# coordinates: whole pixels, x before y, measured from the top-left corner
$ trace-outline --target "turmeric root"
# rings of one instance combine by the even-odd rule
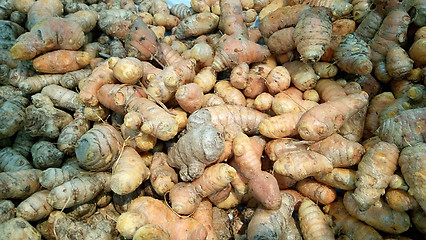
[[[99,106],[85,106],[84,109],[84,117],[90,121],[99,122],[105,121],[107,119],[110,112],[110,110],[106,108],[106,107],[102,105],[97,105]]]
[[[114,38],[110,43],[110,56],[113,57],[125,58],[126,56],[126,51],[124,47],[124,45],[118,38]]]
[[[266,43],[272,54],[279,55],[285,54],[290,52],[295,49],[296,49],[296,47],[294,39],[294,27],[288,27],[279,30],[274,33],[268,38]]]
[[[19,81],[18,85],[20,89],[26,93],[35,93],[41,91],[45,86],[52,85],[59,85],[59,82],[61,78],[61,74],[47,74],[43,75],[37,75],[25,78],[20,81]]]
[[[47,201],[47,197],[49,193],[49,190],[42,190],[33,194],[19,204],[16,209],[17,215],[19,217],[21,217],[28,221],[36,221],[46,217],[53,211],[53,207],[49,205]]]
[[[35,192],[40,189],[40,184],[38,179],[41,173],[41,170],[33,169],[26,170],[22,170],[14,172],[4,172],[0,173],[0,185],[3,189],[0,195],[0,199],[12,198],[17,199],[24,199],[26,198]]]
[[[38,57],[33,60],[33,65],[35,69],[39,72],[46,73],[65,73],[73,71],[78,70],[87,66],[90,62],[90,58],[89,53],[82,51],[60,50],[55,51],[46,53]]]
[[[410,215],[411,215],[411,221],[413,225],[417,230],[423,234],[425,234],[426,232],[426,227],[424,223],[425,223],[426,215],[422,209],[420,208],[418,208],[413,210],[412,211]]]
[[[25,130],[33,137],[38,136],[44,136],[50,138],[56,138],[59,136],[60,132],[68,123],[72,121],[72,116],[66,112],[54,107],[52,102],[49,97],[43,94],[36,94],[31,96],[33,105],[28,106],[25,111],[26,113],[27,119],[24,126]],[[43,99],[44,103],[37,103],[38,99]]]
[[[165,153],[157,152],[153,155],[152,162],[150,166],[150,170],[151,174],[150,179],[151,184],[154,189],[156,193],[162,196],[172,188],[178,181],[178,176],[173,168],[168,165],[167,160],[167,156]]]
[[[425,162],[424,151],[425,143],[419,143],[412,146],[408,146],[403,149],[399,157],[398,162],[401,168],[401,171],[403,175],[405,180],[410,188],[409,193],[413,195],[423,210],[426,209],[426,196],[422,190],[424,185],[425,180],[424,175],[422,175],[425,170]]]
[[[122,83],[129,84],[136,84],[140,81],[145,82],[147,75],[151,74],[150,70],[158,70],[151,73],[157,73],[161,71],[150,65],[150,63],[141,61],[139,59],[132,57],[127,57],[118,60],[112,67],[114,76],[116,79]]]
[[[55,209],[62,209],[66,208],[90,201],[103,191],[108,192],[110,189],[110,184],[111,174],[102,172],[98,173],[87,174],[81,175],[67,182],[52,189],[49,194],[47,198],[48,203]]]
[[[149,197],[139,197],[130,204],[128,212],[125,213],[120,216],[117,221],[117,228],[121,235],[131,238],[138,227],[128,229],[130,223],[135,223],[140,227],[146,224],[156,224],[166,231],[169,235],[171,240],[186,239],[205,239],[207,235],[207,232],[204,226],[200,223],[192,218],[184,218],[180,217],[174,213],[164,204],[159,200]],[[186,231],[181,231],[178,229],[186,229]]]
[[[26,28],[30,30],[32,29],[34,25],[44,20],[48,19],[52,17],[57,17],[62,15],[63,13],[63,4],[58,0],[40,0],[42,1],[37,1],[33,3],[29,9],[28,8],[27,17]],[[19,3],[16,5],[20,5]]]
[[[210,201],[216,206],[223,209],[229,209],[234,207],[241,203],[242,197],[243,196],[236,192],[238,191],[233,190],[231,184],[229,184],[219,191],[212,194],[208,196],[209,201]]]
[[[149,169],[148,169],[140,155],[133,148],[125,146],[119,156],[112,169],[111,184],[111,190],[116,193],[122,195],[130,193],[134,191],[143,181],[148,179],[150,175]]]
[[[114,193],[111,200],[113,204],[114,209],[116,209],[118,213],[123,213],[127,211],[128,211],[128,207],[132,200],[144,195],[144,189],[141,188],[143,187],[138,187],[136,190],[128,194],[122,195],[121,195]]]
[[[308,149],[319,153],[323,155],[329,159],[332,163],[333,167],[346,167],[356,165],[360,161],[362,156],[364,153],[364,149],[361,144],[356,142],[347,140],[338,134],[332,134],[332,135],[311,145],[310,145]]]
[[[172,167],[178,168],[180,177],[185,181],[191,181],[201,176],[205,167],[213,163],[220,157],[224,150],[225,146],[225,142],[224,135],[212,126],[209,120],[209,116],[206,116],[205,123],[201,126],[195,126],[193,129],[189,123],[187,127],[188,132],[180,138],[176,144],[169,149],[167,163]]]
[[[291,239],[298,240],[302,239],[299,231],[296,226],[295,221],[292,216],[296,201],[291,194],[282,192],[281,193],[282,200],[280,209],[274,210],[266,209],[259,207],[255,210],[254,214],[249,223],[247,229],[247,238],[251,240],[252,239],[272,238],[281,239]]]
[[[410,73],[413,68],[413,60],[409,58],[408,54],[403,48],[398,46],[394,46],[389,49],[386,55],[386,70],[390,76],[396,79],[400,79],[406,76]]]
[[[18,130],[25,126],[26,111],[25,108],[28,104],[28,99],[22,96],[14,96],[9,99],[0,102],[0,119],[2,123],[0,126],[0,138],[4,138],[13,136]]]
[[[269,159],[274,162],[278,160],[279,157],[287,152],[301,150],[307,150],[310,143],[311,142],[305,141],[301,141],[296,139],[288,138],[282,138],[280,139],[275,139],[268,142],[267,143],[265,147],[265,152]]]
[[[76,155],[80,166],[85,169],[92,171],[103,171],[111,168],[117,159],[120,153],[124,141],[119,132],[108,123],[96,125],[84,134],[78,141],[75,150]]]
[[[176,119],[170,114],[165,110],[151,101],[145,98],[137,97],[133,97],[126,103],[127,107],[126,109],[128,113],[125,115],[124,124],[130,128],[133,128],[129,126],[136,126],[136,128],[140,128],[141,132],[151,135],[161,140],[166,141],[172,138],[177,135],[178,129],[178,123]]]
[[[249,99],[253,99],[257,97],[260,94],[267,91],[267,86],[266,88],[265,80],[266,76],[262,76],[263,74],[257,71],[252,68],[249,72],[247,79],[247,85],[243,92],[244,96]],[[245,105],[248,106],[250,105]]]
[[[374,36],[380,27],[383,20],[384,16],[373,9],[373,10],[369,11],[368,13],[355,31],[355,34],[365,42],[368,43],[372,40]]]
[[[72,20],[54,17],[42,21],[33,26],[30,31],[20,36],[10,50],[11,55],[14,59],[27,60],[31,59],[40,54],[52,50],[62,49],[71,50],[76,50],[83,46],[84,40],[84,32],[80,25]],[[61,38],[56,37],[61,35]]]
[[[175,96],[176,101],[178,102],[180,107],[184,110],[189,113],[191,113],[201,108],[201,107],[203,103],[204,96],[202,88],[197,84],[195,83],[191,83],[180,86],[177,90]]]
[[[221,105],[225,105],[224,99],[220,97],[213,93],[208,93],[203,96],[203,103],[202,108],[214,106]]]
[[[381,195],[385,194],[385,189],[388,185],[391,179],[393,173],[396,169],[397,159],[398,161],[399,152],[396,146],[392,144],[384,142],[379,142],[367,150],[358,166],[357,175],[356,188],[352,196],[358,204],[362,212],[377,202]]]
[[[78,221],[72,219],[64,213],[60,211],[53,211],[49,216],[48,220],[47,220],[38,226],[39,231],[45,235],[60,239],[68,239],[74,237],[81,239],[106,239],[111,238],[111,234],[109,231],[108,221],[100,221],[96,224],[97,223],[89,223]]]
[[[368,101],[368,95],[365,91],[358,94],[352,94],[333,101],[329,101],[312,108],[302,115],[298,125],[298,131],[301,137],[306,140],[318,140],[323,139],[337,131],[343,124],[347,118],[354,114],[367,105]],[[329,113],[322,115],[318,113],[324,111]],[[323,116],[323,120],[322,118],[317,116]]]
[[[413,109],[402,111],[396,116],[388,119],[383,122],[378,129],[378,136],[384,141],[390,142],[395,144],[401,149],[405,147],[414,145],[417,143],[424,142],[426,136],[425,132],[426,130],[425,126],[426,108],[419,108],[417,109]]]
[[[163,26],[168,29],[170,29],[178,25],[180,21],[180,19],[179,18],[175,16],[170,14],[170,10],[165,0],[152,0],[150,5],[147,9],[154,17],[154,21],[156,25]]]
[[[338,0],[328,1],[316,1],[310,0],[312,1],[305,1],[295,0],[290,2],[292,2],[292,4],[306,4],[312,7],[313,6],[321,6],[326,8],[330,10],[333,17],[336,18],[340,18],[344,16],[349,14],[352,10],[352,4],[345,1]]]
[[[334,234],[331,228],[328,223],[328,221],[325,215],[321,210],[318,205],[306,197],[302,202],[299,208],[299,218],[301,231],[303,235],[304,239],[334,239]]]
[[[330,79],[320,79],[317,83],[315,87],[315,89],[318,93],[320,97],[320,99],[324,102],[329,102],[327,101],[338,99],[338,98],[346,96],[346,94],[344,88],[337,82]]]
[[[52,167],[59,167],[62,165],[63,153],[57,149],[55,145],[53,143],[46,141],[38,141],[33,145],[31,149],[31,153],[33,161],[34,166],[39,169],[44,169]]]
[[[424,57],[424,47],[426,40],[426,36],[423,35],[423,36],[416,37],[418,38],[411,46],[408,52],[410,57],[414,62],[414,65],[417,66],[421,66],[426,64],[426,60]],[[417,34],[415,35],[419,35],[421,34]],[[424,28],[423,26],[421,29]]]
[[[333,220],[333,223],[332,227],[334,232],[337,233],[343,234],[354,240],[369,239],[373,240],[374,239],[379,240],[383,237],[372,227],[360,221],[354,217],[349,214],[346,210],[341,199],[339,200],[325,206],[324,205],[324,210],[327,214],[331,216]]]
[[[270,94],[276,94],[284,90],[289,88],[291,81],[290,73],[289,72],[285,67],[281,66],[277,66],[271,70],[268,74],[265,81],[266,81],[266,85]]]
[[[127,54],[127,56],[131,57],[135,57],[141,60],[148,60],[152,59],[155,55],[159,45],[158,40],[156,36],[153,31],[148,28],[148,27],[143,21],[141,17],[137,17],[130,26],[127,34],[125,43],[125,47]]]
[[[51,99],[55,107],[63,108],[68,110],[75,111],[83,109],[83,103],[80,101],[78,93],[66,88],[56,85],[50,85],[43,87],[41,93],[46,95]]]
[[[173,28],[172,32],[178,39],[182,39],[190,37],[196,37],[201,35],[206,34],[216,29],[219,23],[219,18],[216,14],[203,12],[205,13],[199,13],[192,15],[187,18],[183,19],[175,28]]]
[[[389,188],[393,189],[406,190],[404,191],[408,190],[408,186],[400,173],[396,173],[395,175],[394,173],[391,179],[391,182],[389,184]]]
[[[126,145],[133,148],[138,152],[145,152],[150,150],[154,148],[157,141],[157,140],[154,136],[143,133],[138,130],[134,130],[127,127],[123,124],[122,124],[120,128],[123,139],[127,139],[127,141]]]
[[[215,71],[213,71],[211,67],[205,67],[198,72],[194,78],[193,82],[197,84],[202,88],[203,92],[204,93],[208,93],[214,86],[217,80],[217,78],[216,80],[217,75]]]
[[[131,15],[133,14],[130,10],[122,9],[104,9],[99,12],[99,18],[98,25],[101,30],[110,36],[116,37],[122,40],[124,40],[129,31],[131,24],[132,24],[131,19]]]
[[[81,173],[85,171],[81,169],[80,169],[76,158],[72,158],[65,161],[65,162],[61,168],[49,168],[43,171],[40,175],[39,180],[41,185],[45,188],[50,190],[55,187],[64,183],[70,180]]]
[[[5,222],[0,224],[0,236],[4,237],[6,239],[28,239],[41,240],[42,238],[41,234],[28,222],[24,219],[20,217],[16,217],[9,220]]]
[[[294,87],[291,87],[275,95],[272,105],[272,109],[275,114],[279,115],[287,113],[295,113],[297,112],[302,113],[316,105],[318,105],[318,103],[311,101],[303,99],[303,93],[298,89]]]
[[[301,55],[301,60],[304,62],[315,62],[319,60],[330,43],[331,39],[332,25],[326,9],[322,7],[313,7],[304,11],[301,15],[295,27],[294,34],[294,38],[297,50]]]
[[[249,65],[246,63],[244,62],[235,67],[231,70],[230,79],[230,84],[234,87],[238,89],[242,89],[246,88],[247,82],[247,76],[250,69]]]
[[[408,191],[399,189],[389,189],[391,188],[387,189],[385,195],[386,201],[393,210],[405,212],[414,209],[419,208],[419,204],[413,196],[408,193]]]
[[[85,220],[90,217],[95,213],[97,209],[96,202],[93,200],[91,200],[91,201],[74,206],[66,210],[67,216],[74,220],[81,221],[81,220]]]
[[[298,112],[290,112],[275,116],[262,120],[259,124],[259,132],[264,136],[271,138],[278,138],[289,137],[294,136],[298,134],[297,129],[297,125],[301,117],[302,113]]]
[[[365,42],[355,34],[348,34],[342,39],[335,52],[335,58],[337,61],[337,65],[343,70],[349,73],[364,75],[369,74],[372,70],[373,66],[370,60],[370,51],[368,47],[366,42]]]
[[[351,190],[355,189],[356,173],[356,171],[351,169],[341,168],[333,168],[333,170],[329,173],[324,173],[316,175],[314,177],[317,181],[332,187],[344,190]]]
[[[213,10],[215,7],[215,3],[216,5],[218,1],[214,0],[191,0],[191,7],[193,8],[195,12],[214,12]],[[216,7],[218,7],[217,5]]]
[[[15,9],[16,8],[14,2],[15,1],[8,0],[3,2],[2,2],[0,6],[0,19],[8,19],[10,15]]]
[[[271,109],[274,98],[270,93],[265,92],[260,94],[255,98],[254,102],[254,106],[257,110],[262,111],[267,111]]]
[[[383,92],[373,97],[373,99],[371,100],[367,109],[367,113],[365,122],[364,133],[364,137],[368,138],[373,136],[376,130],[378,129],[379,125],[379,113],[384,109],[388,107],[393,103],[395,102],[395,98],[393,94],[390,92]]]
[[[405,212],[396,211],[390,208],[386,202],[379,198],[379,202],[371,207],[365,211],[360,211],[358,205],[353,197],[351,191],[347,191],[344,196],[343,202],[345,207],[349,214],[364,222],[378,230],[383,231],[389,233],[398,234],[404,232],[408,230],[410,225],[410,220],[408,214]]]
[[[215,94],[222,98],[225,102],[226,103],[232,105],[237,105],[246,106],[247,102],[245,97],[241,91],[232,86],[230,82],[225,80],[221,80],[216,83],[214,89]]]
[[[318,182],[316,180],[309,178],[307,178],[297,182],[296,187],[297,191],[301,194],[308,198],[317,203],[320,203],[326,205],[331,203],[336,199],[337,195],[336,191],[331,187]]]
[[[318,174],[324,173],[331,172],[333,167],[331,161],[324,156],[318,153],[312,151],[304,150],[294,151],[288,152],[280,156],[274,164],[274,171],[295,181],[298,181],[310,176],[314,176]],[[315,165],[315,168],[311,167]]]
[[[298,4],[290,7],[286,6],[280,7],[266,16],[260,20],[259,26],[259,30],[261,31],[263,37],[269,38],[271,35],[279,30],[296,25],[300,16],[305,10],[310,7],[306,5]]]
[[[29,169],[33,169],[33,167],[29,161],[22,155],[14,149],[10,147],[6,147],[1,150],[0,151],[0,170],[6,172],[13,172],[21,170]]]
[[[362,138],[363,134],[364,126],[367,110],[367,106],[364,106],[357,112],[345,121],[345,123],[339,128],[338,133],[348,140],[359,142]],[[358,83],[354,82],[348,82],[344,87],[345,93],[349,95],[352,94],[360,93],[362,90],[361,86]]]
[[[110,109],[119,114],[124,115],[127,113],[127,105],[131,98],[136,97],[146,97],[146,95],[141,88],[135,85],[119,84],[106,84],[99,88],[98,93],[98,99],[101,104],[109,109]]]
[[[206,240],[215,240],[219,239],[216,232],[213,228],[213,208],[212,204],[209,200],[205,199],[203,199],[197,209],[192,216],[193,218],[202,224],[203,224],[207,231],[207,236]]]
[[[163,239],[166,240],[170,240],[170,236],[168,232],[164,229],[158,225],[154,224],[146,224],[136,230],[133,236],[133,239],[138,240],[148,240],[150,239],[155,240],[159,240]]]
[[[248,36],[246,27],[242,18],[242,7],[240,1],[224,0],[225,1],[220,1],[221,15],[219,26],[225,34],[221,38],[216,46],[216,53],[212,65],[212,69],[219,72],[232,68],[243,62],[251,63],[256,62],[260,62],[270,55],[270,53],[266,46],[262,46],[247,39]]]
[[[212,64],[214,57],[214,48],[206,42],[199,42],[201,43],[196,43],[192,48],[188,50],[183,53],[183,57],[187,59],[192,58],[196,60],[196,69],[205,68],[203,67],[208,67]]]
[[[113,70],[110,69],[108,61],[106,61],[94,69],[90,75],[85,79],[79,82],[79,90],[80,88],[79,96],[80,100],[86,105],[94,107],[98,105],[99,103],[97,96],[98,95],[98,91],[103,85],[117,82],[113,75]]]
[[[227,164],[223,163],[218,163],[205,169],[202,175],[191,183],[180,182],[173,186],[171,190],[169,195],[172,209],[178,213],[187,215],[193,213],[201,202],[203,198],[221,190],[230,183],[232,179],[236,176],[236,170]]]
[[[291,81],[295,87],[302,91],[309,89],[315,88],[316,84],[319,79],[319,77],[315,72],[312,66],[312,64],[308,63],[304,63],[300,61],[291,61],[293,62],[284,63],[283,65],[289,72],[291,77]]]
[[[83,32],[85,33],[89,33],[97,24],[99,16],[97,11],[89,9],[87,10],[82,10],[84,9],[71,13],[65,16],[66,19],[77,22],[82,28]]]
[[[220,238],[229,238],[232,236],[231,231],[231,221],[228,216],[226,212],[224,210],[217,207],[213,207],[213,228]]]
[[[203,108],[197,111],[190,115],[188,119],[188,124],[196,124],[194,125],[203,124],[206,120],[206,116],[210,115],[213,126],[221,132],[223,132],[226,141],[232,141],[238,133],[243,132],[248,135],[253,135],[259,133],[258,128],[260,121],[264,119],[269,117],[269,115],[247,107],[234,105],[226,105],[221,105]]]
[[[83,134],[89,130],[90,124],[89,120],[85,118],[81,110],[77,110],[74,114],[74,120],[73,120],[63,128],[58,137],[57,144],[57,148],[62,152],[67,155],[74,154],[76,144],[78,140]]]
[[[260,158],[263,151],[262,147],[252,141],[248,136],[243,133],[239,133],[233,141],[234,160],[238,171],[248,180],[248,190],[257,201],[263,205],[267,209],[278,209],[281,203],[281,198],[277,181],[269,172],[262,171]]]
[[[332,22],[332,31],[330,43],[328,47],[325,51],[321,58],[321,60],[325,62],[329,62],[333,61],[333,57],[335,54],[336,49],[342,40],[343,37],[354,32],[356,28],[356,24],[353,20],[343,18],[345,19],[339,19]]]
[[[192,15],[193,14],[195,10],[193,8],[191,9],[190,7],[183,3],[178,3],[180,4],[173,4],[175,5],[171,6],[170,11],[173,15],[178,17],[181,21],[182,20],[187,17]]]
[[[192,60],[184,60],[173,63],[165,68],[162,72],[158,73],[149,83],[147,87],[147,91],[152,94],[152,96],[156,98],[162,102],[166,102],[171,99],[176,92],[179,87],[187,83],[192,82],[195,76],[195,62]]]
[[[0,224],[9,220],[15,217],[16,215],[16,213],[15,206],[11,200],[0,200]]]
[[[336,76],[339,70],[339,69],[335,64],[327,62],[315,62],[314,64],[313,62],[313,67],[315,71],[315,73],[322,79],[326,78],[324,79],[332,78]]]
[[[401,10],[394,10],[387,15],[378,31],[373,38],[369,44],[371,48],[371,60],[374,66],[380,62],[385,60],[387,53],[392,46],[397,46],[401,43],[405,41],[407,32],[408,25],[410,21],[410,17],[405,11]]]
[[[128,238],[128,239],[132,238],[137,230],[145,225],[147,225],[145,216],[140,214],[136,212],[129,212],[125,211],[127,212],[122,213],[117,220],[117,229],[123,237]]]

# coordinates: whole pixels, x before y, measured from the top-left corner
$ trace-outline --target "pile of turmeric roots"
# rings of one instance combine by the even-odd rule
[[[191,0],[190,5],[180,4],[171,5],[162,0],[1,0],[0,8],[0,240],[126,239],[190,240],[259,239],[423,239],[426,232],[426,1],[417,0]]]

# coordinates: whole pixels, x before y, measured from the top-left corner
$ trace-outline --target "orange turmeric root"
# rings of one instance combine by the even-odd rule
[[[120,233],[128,238],[132,238],[137,229],[147,224],[154,224],[159,226],[169,234],[171,240],[192,239],[205,239],[207,235],[207,232],[204,226],[200,223],[192,218],[188,218],[180,217],[177,215],[161,201],[150,197],[143,196],[133,200],[129,206],[128,212],[122,214],[117,221],[117,228]],[[185,231],[181,231],[181,229],[185,229]],[[135,226],[132,228],[129,226]]]
[[[261,155],[263,151],[263,148],[253,142],[248,136],[243,133],[239,133],[233,141],[234,155],[234,160],[237,166],[238,171],[246,178],[248,179],[249,192],[267,209],[279,209],[281,202],[281,197],[278,184],[275,178],[269,172],[262,171],[261,166]]]
[[[52,50],[62,49],[71,50],[76,50],[83,46],[84,42],[84,32],[80,25],[75,21],[56,17],[52,17],[38,23],[32,27],[30,32],[25,33],[20,36],[10,50],[11,55],[14,59],[25,60],[29,60],[42,53]]]
[[[33,65],[35,69],[39,72],[46,73],[65,73],[77,70],[83,68],[89,64],[91,59],[89,54],[87,52],[81,51],[61,50],[57,50],[52,52],[46,53],[38,57],[33,60]]]

